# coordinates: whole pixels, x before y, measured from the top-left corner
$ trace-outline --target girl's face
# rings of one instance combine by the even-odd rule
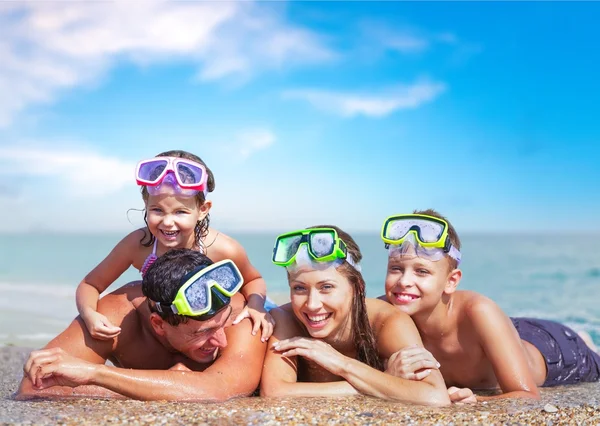
[[[332,266],[322,270],[315,270],[308,266],[303,266],[289,273],[289,280],[291,304],[294,314],[305,326],[311,337],[326,340],[342,339],[350,334],[353,295],[354,291],[350,282]]]
[[[149,194],[146,206],[148,227],[150,231],[157,239],[159,244],[168,248],[193,248],[195,241],[195,229],[197,222],[202,220],[207,215],[210,208],[210,202],[206,202],[201,206],[199,206],[195,197],[185,197],[177,196],[171,193],[165,193],[153,196]]]

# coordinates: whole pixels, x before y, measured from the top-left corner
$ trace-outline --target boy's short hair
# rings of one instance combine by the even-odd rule
[[[414,210],[413,213],[416,214],[420,214],[432,216],[443,220],[448,223],[448,233],[451,243],[457,250],[461,250],[461,243],[458,235],[455,229],[449,220],[437,211],[433,209],[428,209],[424,210]],[[458,267],[458,262],[453,258],[446,254],[445,256],[448,260],[450,265],[450,269],[452,270]]]
[[[180,249],[173,249],[160,256],[148,269],[143,278],[142,283],[142,292],[151,301],[168,305],[172,304],[182,284],[181,279],[195,269],[202,266],[206,267],[213,264],[212,260],[198,251],[184,248]],[[181,323],[186,323],[189,318],[185,316],[172,314],[164,312],[157,312],[149,301],[151,309],[155,312],[171,325],[175,326]]]

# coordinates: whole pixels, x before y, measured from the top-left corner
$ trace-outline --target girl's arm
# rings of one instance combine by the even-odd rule
[[[252,334],[256,334],[261,327],[262,329],[262,341],[266,342],[273,332],[275,322],[272,316],[264,310],[264,305],[266,298],[266,284],[260,273],[251,263],[244,248],[235,240],[221,233],[215,242],[213,250],[217,253],[217,256],[211,257],[214,261],[225,259],[230,259],[234,261],[244,279],[244,283],[240,291],[247,301],[247,305],[241,313],[234,319],[233,324],[238,324],[243,318],[250,318],[253,324]]]
[[[76,300],[77,308],[92,337],[100,339],[110,339],[119,334],[120,328],[115,326],[103,315],[97,312],[97,306],[100,294],[104,291],[126,271],[133,262],[134,255],[139,248],[139,242],[142,237],[142,231],[138,230],[129,234],[118,243],[104,260],[93,269],[79,284],[76,291]]]
[[[345,380],[330,382],[298,382],[297,361],[297,356],[285,356],[280,352],[273,349],[273,345],[282,340],[292,338],[303,334],[303,332],[294,320],[293,313],[288,310],[289,304],[271,311],[277,323],[277,327],[268,344],[260,385],[260,394],[264,397],[278,397],[295,396],[306,397],[329,396],[341,396],[358,395],[357,390]]]
[[[481,345],[493,368],[496,377],[503,393],[498,395],[488,396],[477,396],[478,401],[503,398],[525,398],[540,399],[540,395],[527,359],[521,340],[510,319],[500,308],[497,304],[490,300],[482,297],[466,308],[466,312],[478,337]]]

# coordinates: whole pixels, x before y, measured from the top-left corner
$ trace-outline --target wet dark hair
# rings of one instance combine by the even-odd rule
[[[174,157],[187,159],[199,163],[205,167],[208,176],[207,183],[207,192],[212,192],[215,187],[215,180],[212,172],[200,157],[186,151],[180,150],[171,150],[156,155],[156,157]],[[202,221],[198,221],[195,228],[195,243],[198,248],[202,247],[202,240],[208,233],[210,219],[210,215],[208,213]],[[144,220],[146,224],[146,229],[140,243],[147,248],[154,244],[155,238],[149,230],[147,220],[147,212],[144,208]],[[199,190],[195,197],[198,207],[202,206],[206,200],[203,192]],[[149,194],[146,186],[141,186],[141,191],[142,197],[145,203],[148,201]]]
[[[383,371],[383,363],[379,355],[376,345],[375,337],[369,321],[366,305],[366,285],[361,273],[346,261],[337,267],[337,271],[347,278],[353,288],[351,319],[352,338],[356,353],[356,359],[378,370]],[[307,228],[334,228],[347,247],[347,256],[351,257],[354,264],[357,266],[362,259],[362,254],[358,245],[350,235],[339,228],[331,225],[320,225]]]
[[[148,299],[148,303],[151,311],[156,313],[165,321],[174,326],[187,322],[191,317],[175,314],[171,312],[159,312],[151,301],[168,305],[172,304],[182,284],[182,279],[193,270],[200,267],[206,267],[213,264],[212,260],[205,255],[197,251],[183,248],[181,249],[173,249],[160,256],[148,269],[145,274],[142,281],[142,289],[143,293]],[[193,319],[204,320],[201,316]]]

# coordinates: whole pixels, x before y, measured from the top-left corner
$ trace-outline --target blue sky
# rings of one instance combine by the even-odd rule
[[[127,231],[140,222],[142,203],[132,172],[137,161],[170,149],[184,149],[201,156],[216,175],[216,190],[213,194],[212,225],[223,230],[280,231],[329,222],[347,229],[376,232],[387,215],[432,207],[447,215],[460,231],[578,230],[599,232],[600,130],[597,101],[600,97],[599,3],[519,2],[291,2],[119,2],[0,2],[0,232],[36,232]]]

